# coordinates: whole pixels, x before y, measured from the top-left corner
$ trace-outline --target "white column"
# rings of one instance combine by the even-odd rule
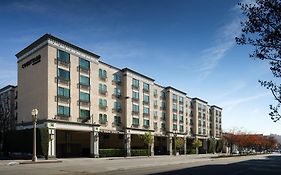
[[[169,153],[169,155],[172,155],[173,152],[172,147],[172,138],[170,135],[167,139],[167,150]]]
[[[92,131],[90,135],[90,151],[91,157],[98,158],[99,156],[99,135],[98,131]]]
[[[187,142],[187,138],[185,136],[184,139],[184,155],[186,155],[187,149],[187,144],[186,146]]]
[[[126,152],[126,156],[129,156],[127,157],[131,156],[131,134],[130,133],[126,133],[124,134],[125,148]]]
[[[56,156],[56,130],[54,128],[50,128],[48,129],[50,138],[49,141],[48,156],[48,158],[55,158]]]
[[[152,138],[152,143],[150,148],[151,156],[154,156],[154,135]]]

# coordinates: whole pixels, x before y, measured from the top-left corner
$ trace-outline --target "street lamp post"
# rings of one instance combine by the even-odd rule
[[[38,109],[32,109],[31,115],[32,113],[33,128],[33,152],[32,161],[36,162],[37,161],[36,150],[36,126],[38,111]]]

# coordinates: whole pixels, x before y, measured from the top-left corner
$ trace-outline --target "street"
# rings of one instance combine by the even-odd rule
[[[77,174],[82,175],[109,175],[118,174],[127,175],[132,174],[136,175],[149,174],[153,175],[160,174],[158,175],[179,174],[198,174],[202,175],[207,174],[213,174],[218,175],[223,174],[232,175],[253,174],[257,175],[268,174],[268,175],[275,174],[281,174],[280,163],[281,165],[281,155],[279,154],[249,156],[225,158],[212,158],[213,155],[200,155],[174,156],[137,157],[125,158],[103,158],[97,159],[85,158],[61,159],[63,163],[52,163],[30,164],[23,165],[21,164],[16,164],[12,166],[7,164],[7,161],[0,161],[0,175],[7,175],[21,174],[36,175],[44,174],[67,175]]]

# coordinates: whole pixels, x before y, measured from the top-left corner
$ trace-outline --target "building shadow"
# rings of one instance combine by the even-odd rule
[[[238,162],[236,163],[227,164],[223,165],[207,165],[195,167],[186,168],[182,169],[169,171],[165,172],[150,174],[151,175],[281,175],[281,155],[271,155],[264,159],[256,159]]]

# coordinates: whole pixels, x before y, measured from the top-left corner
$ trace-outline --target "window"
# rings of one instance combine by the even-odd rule
[[[90,68],[90,62],[82,58],[80,58],[79,61],[80,68],[87,70],[91,69]]]
[[[182,132],[184,131],[184,129],[183,125],[180,125],[179,131]]]
[[[149,120],[148,119],[144,119],[143,122],[144,126],[148,127],[149,125]]]
[[[179,111],[182,112],[183,112],[183,105],[180,105],[179,107]]]
[[[70,116],[70,108],[65,106],[58,106],[58,115],[68,117]]]
[[[114,116],[114,122],[116,125],[120,125],[121,123],[121,117],[119,116]]]
[[[108,78],[107,77],[107,71],[102,69],[99,69],[99,78],[104,79]]]
[[[107,91],[107,86],[104,84],[99,84],[99,92],[103,94],[105,94]]]
[[[132,123],[133,125],[138,126],[139,124],[139,118],[133,118]]]
[[[164,109],[166,109],[166,103],[164,102],[161,103],[161,108]]]
[[[190,125],[193,125],[193,121],[194,120],[190,119]]]
[[[108,107],[107,106],[107,100],[105,99],[99,99],[99,107],[104,108]]]
[[[121,75],[120,75],[116,73],[114,75],[114,82],[120,83],[121,81]]]
[[[182,122],[183,122],[183,115],[180,115],[179,117],[179,121]]]
[[[86,102],[90,102],[90,94],[82,92],[80,92],[80,101]]]
[[[183,97],[179,97],[179,102],[182,103],[183,103]]]
[[[162,112],[162,119],[164,120],[166,117],[166,113],[164,112]]]
[[[149,108],[148,107],[144,107],[143,110],[143,112],[145,115],[149,115]]]
[[[154,129],[157,129],[158,128],[157,123],[158,122],[154,122],[153,125],[154,125]]]
[[[88,77],[81,75],[80,76],[80,80],[79,78],[80,84],[87,86],[90,86],[90,81],[89,77]]]
[[[145,103],[149,103],[149,96],[148,95],[144,95],[143,98]]]
[[[177,124],[173,124],[173,130],[177,130]]]
[[[166,97],[166,96],[165,92],[161,92],[160,98],[161,97],[163,99],[167,98]]]
[[[103,124],[107,123],[107,115],[105,114],[99,114],[99,121],[102,125]]]
[[[177,111],[177,104],[175,102],[173,105],[173,111]]]
[[[132,86],[138,88],[139,86],[139,80],[133,78],[132,81]]]
[[[173,120],[176,121],[177,121],[177,115],[175,114],[173,114]]]
[[[117,110],[121,110],[121,103],[119,102],[114,102],[114,109]]]
[[[121,89],[117,88],[114,88],[114,96],[121,96]]]
[[[133,104],[132,107],[132,111],[138,113],[139,111],[139,105]]]
[[[70,72],[59,68],[58,71],[58,77],[61,79],[69,81],[70,79]]]
[[[158,92],[157,94],[157,89],[155,89],[153,94],[155,95],[153,96],[157,96]]]
[[[70,62],[70,54],[64,51],[60,50],[58,50],[57,55],[58,60],[61,61],[68,63]]]
[[[161,123],[161,129],[166,129],[166,127],[165,123]]]
[[[159,106],[157,104],[157,100],[154,100],[154,107],[155,107]]]
[[[177,95],[175,94],[173,94],[173,101],[177,101]]]
[[[149,91],[149,84],[145,83],[143,83],[143,88],[145,91]]]
[[[66,88],[58,87],[58,96],[66,97],[69,98],[70,96],[70,90]]]
[[[139,92],[133,91],[132,94],[132,98],[136,100],[140,99],[139,98]]]
[[[80,118],[85,119],[91,118],[90,117],[90,112],[91,111],[87,110],[80,109]]]

